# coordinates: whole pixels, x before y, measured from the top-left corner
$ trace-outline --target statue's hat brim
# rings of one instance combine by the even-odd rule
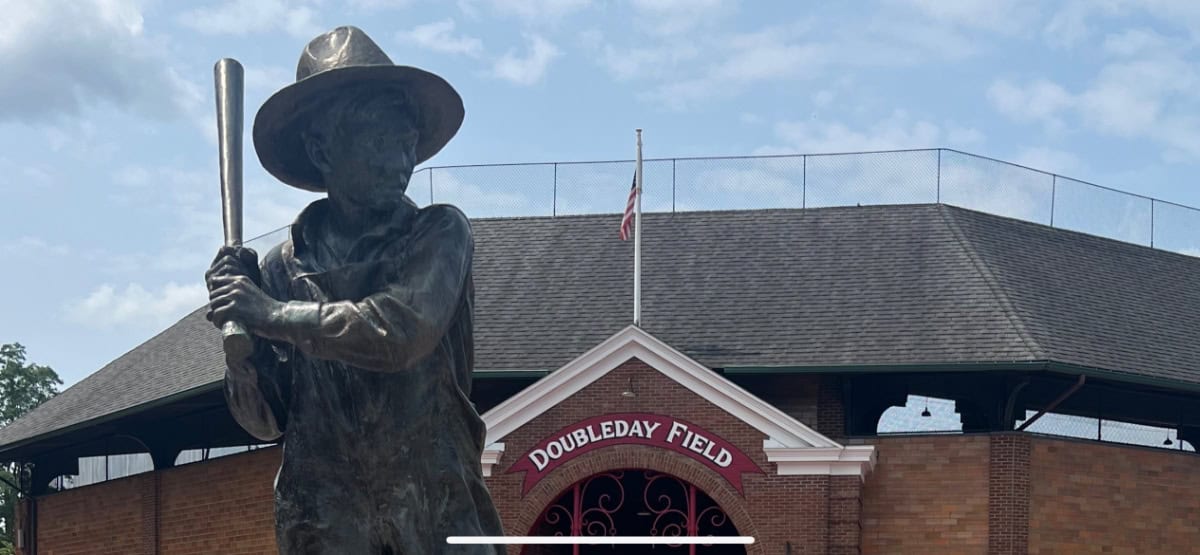
[[[264,168],[282,182],[301,189],[322,192],[326,190],[321,174],[309,159],[303,140],[303,135],[316,112],[322,110],[328,101],[351,88],[365,87],[383,94],[397,94],[398,89],[408,96],[412,106],[415,126],[419,134],[415,151],[417,164],[424,162],[441,150],[457,132],[465,118],[462,98],[449,83],[437,75],[417,68],[375,62],[366,65],[339,65],[316,71],[275,93],[265,102],[256,115],[253,127],[253,139],[257,154]],[[315,40],[306,51],[307,56],[318,40],[326,40],[335,33],[362,33],[356,28],[340,28]],[[336,47],[347,45],[345,37],[335,37]],[[300,73],[306,70],[303,58]],[[355,42],[351,35],[350,46]]]

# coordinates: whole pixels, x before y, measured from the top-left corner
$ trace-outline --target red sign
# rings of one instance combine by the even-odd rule
[[[701,462],[722,476],[741,494],[742,490],[741,474],[748,472],[764,473],[747,455],[725,440],[693,424],[667,416],[639,413],[623,413],[597,416],[569,426],[543,439],[510,468],[506,473],[525,472],[523,494],[528,492],[532,486],[560,465],[580,455],[602,447],[625,444],[647,445],[672,450]]]

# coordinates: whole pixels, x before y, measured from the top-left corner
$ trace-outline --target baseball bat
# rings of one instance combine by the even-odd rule
[[[240,247],[242,243],[243,203],[242,163],[243,141],[244,72],[240,62],[230,58],[218,60],[214,68],[217,119],[224,242],[226,246]],[[253,353],[253,343],[244,325],[236,321],[228,321],[222,328],[223,347],[227,357],[240,361],[246,359]]]

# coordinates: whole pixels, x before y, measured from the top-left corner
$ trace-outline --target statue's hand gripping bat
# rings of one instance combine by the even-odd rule
[[[235,59],[225,58],[217,62],[214,69],[217,116],[222,208],[224,231],[224,242],[226,246],[240,247],[242,243],[242,201],[243,105],[243,67]],[[228,321],[222,328],[223,347],[227,357],[240,362],[252,355],[253,345],[247,330],[240,322]]]

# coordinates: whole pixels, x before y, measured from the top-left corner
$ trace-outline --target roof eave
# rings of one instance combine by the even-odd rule
[[[940,363],[868,364],[771,365],[759,366],[726,366],[722,370],[727,375],[784,374],[856,374],[879,373],[928,373],[977,371],[1047,371],[1075,376],[1079,375],[1119,382],[1167,389],[1200,393],[1200,383],[1149,376],[1053,360],[1027,360],[1023,361],[983,361]]]
[[[73,432],[136,415],[220,389],[223,384],[220,380],[198,386],[147,402],[46,432],[21,439],[8,444],[0,445],[0,461],[6,460],[10,453],[33,444],[69,434]]]

